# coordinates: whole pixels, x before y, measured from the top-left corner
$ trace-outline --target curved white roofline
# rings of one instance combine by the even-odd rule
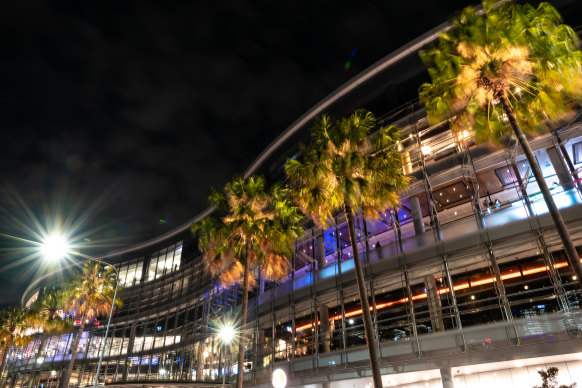
[[[316,116],[323,113],[328,107],[340,99],[359,86],[401,59],[417,51],[429,43],[437,39],[439,34],[451,27],[450,23],[446,22],[429,31],[381,59],[353,78],[345,83],[327,96],[296,120],[267,147],[250,166],[244,173],[245,178],[249,177],[256,172],[262,163],[278,149],[285,141]],[[159,236],[128,248],[120,249],[99,257],[104,258],[116,256],[145,248],[156,244],[187,230],[193,223],[197,222],[211,214],[214,208],[210,207],[205,210],[184,224],[174,229]]]
[[[357,76],[345,83],[322,100],[298,119],[271,143],[258,157],[245,172],[244,176],[248,177],[255,173],[261,164],[267,158],[285,141],[307,123],[318,115],[322,114],[324,110],[344,96],[385,69],[403,58],[416,51],[437,38],[440,33],[450,28],[450,23],[443,23],[411,42],[373,64]]]

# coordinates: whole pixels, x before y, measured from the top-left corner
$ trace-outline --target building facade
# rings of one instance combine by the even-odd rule
[[[404,137],[399,146],[405,172],[413,181],[400,195],[401,207],[380,213],[377,220],[357,219],[358,246],[352,247],[349,241],[345,218],[339,213],[328,229],[309,228],[296,244],[288,278],[274,283],[262,279],[250,296],[245,365],[236,365],[236,346],[222,343],[218,335],[221,325],[240,316],[241,292],[237,287],[226,289],[208,276],[201,264],[195,238],[186,225],[165,236],[110,255],[120,274],[124,307],[114,315],[107,340],[103,323],[94,322],[85,332],[49,337],[41,357],[37,357],[40,337],[22,349],[13,349],[7,360],[7,386],[55,386],[71,355],[72,335],[82,335],[71,384],[76,386],[93,385],[100,352],[106,347],[98,382],[112,385],[217,386],[235,381],[238,370],[243,367],[246,387],[269,387],[274,369],[284,369],[291,387],[364,387],[372,383],[352,259],[354,248],[361,253],[385,386],[407,387],[530,386],[539,383],[536,370],[558,365],[563,382],[582,381],[582,326],[580,288],[561,248],[561,244],[521,150],[513,144],[501,149],[475,144],[471,132],[454,135],[446,122],[430,127],[415,92],[426,76],[416,51],[434,39],[443,25],[386,57],[327,97],[288,128],[248,169],[246,174],[263,173],[271,182],[281,178],[283,162],[297,151],[297,142],[305,138],[312,118],[323,111],[339,116],[363,105],[376,113],[381,125],[399,124]],[[582,168],[582,120],[573,120],[570,124],[531,140],[531,145],[577,247],[582,247],[582,195],[572,173]],[[25,302],[38,291],[33,289],[22,298]]]

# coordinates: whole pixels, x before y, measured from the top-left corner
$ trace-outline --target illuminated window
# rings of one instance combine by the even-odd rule
[[[179,242],[152,254],[149,264],[147,280],[153,280],[162,276],[167,273],[175,271],[179,269],[181,264],[182,242]]]

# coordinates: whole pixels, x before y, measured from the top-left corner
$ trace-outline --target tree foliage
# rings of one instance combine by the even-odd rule
[[[538,371],[538,373],[542,379],[542,385],[538,386],[534,386],[533,388],[575,388],[577,384],[575,383],[569,385],[561,384],[563,385],[558,385],[557,377],[558,373],[558,367],[550,367],[545,371]]]
[[[81,320],[79,331],[71,348],[72,350],[71,358],[68,368],[61,376],[59,383],[59,388],[64,388],[68,387],[76,359],[81,336],[85,326],[86,322],[98,317],[108,315],[113,307],[122,307],[122,301],[118,298],[115,299],[115,306],[112,305],[116,287],[117,278],[115,270],[111,265],[104,269],[101,264],[89,261],[84,264],[80,275],[64,288],[65,309],[70,313]]]
[[[274,186],[269,194],[266,190],[264,177],[235,178],[227,184],[222,192],[212,190],[209,200],[220,215],[213,217],[208,217],[192,226],[192,231],[199,234],[199,248],[204,252],[203,261],[212,276],[217,276],[224,285],[242,284],[243,293],[238,362],[237,387],[243,388],[244,361],[248,299],[248,291],[257,283],[252,272],[259,266],[264,277],[271,280],[279,280],[289,273],[289,258],[292,254],[293,243],[302,231],[298,225],[302,219],[300,212],[289,200],[287,190],[279,186]]]
[[[223,191],[212,190],[209,199],[211,205],[216,206],[219,216],[209,217],[192,226],[192,231],[199,233],[199,247],[204,253],[203,260],[212,276],[217,276],[224,285],[242,284],[245,260],[249,263],[250,287],[257,283],[252,274],[257,265],[261,267],[261,272],[268,280],[279,280],[289,273],[289,259],[292,254],[293,242],[303,232],[298,225],[303,220],[299,210],[289,201],[287,189],[276,185],[268,193],[264,178],[256,176],[247,179],[236,177],[224,187]]]
[[[483,13],[472,7],[466,7],[454,21],[451,29],[440,34],[438,43],[420,52],[421,58],[427,66],[432,82],[423,84],[419,90],[420,98],[425,104],[430,123],[436,123],[452,117],[452,129],[458,131],[474,129],[477,141],[499,142],[507,136],[507,118],[499,101],[501,97],[507,97],[514,111],[518,122],[525,131],[531,133],[544,130],[550,125],[564,119],[571,112],[573,105],[582,101],[582,53],[577,49],[578,39],[572,28],[563,24],[560,15],[550,3],[540,3],[537,8],[529,4],[483,0]]]
[[[11,345],[15,345],[21,347],[29,343],[33,339],[29,332],[27,323],[31,312],[27,309],[14,306],[9,306],[0,310],[0,341],[3,345],[7,345],[8,349]]]
[[[110,266],[105,269],[98,263],[90,262],[86,262],[83,267],[81,272],[64,291],[64,306],[67,311],[79,317],[90,320],[97,317],[108,315],[112,306],[113,298],[115,290],[116,278],[116,273],[113,267]],[[121,307],[123,303],[119,298],[116,298],[116,307]]]
[[[27,324],[30,313],[28,309],[22,308],[15,306],[9,306],[0,310],[0,339],[1,351],[2,353],[0,357],[0,381],[1,381],[5,371],[8,358],[6,358],[12,346],[21,347],[29,343],[33,338],[28,329]]]
[[[311,142],[301,146],[300,160],[289,160],[285,168],[293,198],[303,212],[311,217],[315,223],[323,226],[333,217],[333,213],[342,208],[345,212],[353,253],[355,271],[364,325],[364,333],[367,343],[374,387],[382,388],[382,379],[375,335],[371,318],[366,286],[357,246],[354,218],[354,212],[361,208],[367,218],[378,217],[378,212],[389,206],[395,207],[399,203],[398,191],[406,186],[408,179],[403,173],[400,156],[397,151],[396,145],[400,139],[400,132],[397,127],[381,128],[372,137],[372,131],[376,129],[376,120],[371,112],[361,109],[356,111],[350,116],[334,122],[326,115],[317,118],[311,133]]]
[[[361,207],[368,218],[378,218],[378,211],[399,204],[398,191],[404,188],[409,180],[403,173],[401,159],[396,147],[401,135],[400,130],[394,126],[379,129],[372,137],[372,132],[376,127],[376,120],[371,112],[361,109],[356,111],[350,116],[334,122],[327,114],[317,118],[311,133],[311,142],[300,147],[300,159],[289,160],[285,167],[293,198],[303,212],[308,215],[319,225],[325,225],[335,211],[342,208],[346,202],[356,209]]]
[[[64,333],[72,329],[72,324],[71,320],[66,318],[64,313],[65,295],[63,290],[53,288],[48,290],[35,301],[31,306],[31,313],[28,322],[29,326],[37,329],[45,334],[56,335]]]

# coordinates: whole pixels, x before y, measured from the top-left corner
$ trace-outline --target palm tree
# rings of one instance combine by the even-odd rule
[[[70,319],[65,319],[63,312],[64,305],[63,290],[53,288],[47,291],[34,302],[31,307],[31,314],[29,318],[29,326],[37,329],[41,334],[41,339],[39,347],[37,351],[37,358],[41,357],[44,350],[46,339],[51,335],[59,335],[68,332],[72,329],[72,323]],[[28,388],[32,386],[37,363],[35,362],[32,367],[28,383]]]
[[[24,346],[32,340],[32,338],[27,332],[27,320],[29,313],[27,309],[14,306],[10,306],[0,310],[0,342],[2,345],[2,353],[0,361],[0,382],[3,382],[3,375],[6,369],[7,355],[13,345],[20,347]]]
[[[269,194],[266,190],[264,177],[235,178],[227,184],[222,193],[212,190],[209,201],[223,216],[207,218],[192,226],[192,231],[199,234],[199,247],[204,253],[203,259],[208,271],[225,285],[242,284],[243,290],[242,312],[238,359],[237,387],[242,388],[243,381],[248,299],[248,291],[257,284],[252,272],[260,265],[263,276],[270,280],[279,280],[289,273],[289,258],[292,254],[294,240],[301,234],[301,228],[297,226],[302,219],[298,209],[292,205],[287,196],[287,190],[279,186],[274,186]]]
[[[395,148],[395,144],[400,138],[400,130],[394,126],[380,130],[371,138],[371,133],[376,127],[376,119],[370,111],[358,110],[348,117],[333,123],[327,115],[317,118],[311,133],[311,143],[301,147],[301,160],[289,160],[285,168],[293,198],[303,212],[311,217],[316,224],[323,226],[331,219],[334,212],[343,208],[347,220],[351,244],[353,248],[355,270],[374,384],[376,388],[382,387],[379,359],[364,277],[356,242],[354,219],[354,209],[362,208],[365,218],[378,218],[378,211],[398,205],[398,191],[406,186],[408,179],[403,175],[400,156]]]
[[[511,128],[525,154],[548,208],[562,242],[571,267],[577,276],[578,282],[582,282],[582,265],[566,226],[553,200],[540,168],[523,131],[531,133],[547,130],[571,114],[573,105],[582,101],[582,53],[577,50],[577,36],[569,26],[562,24],[560,14],[549,3],[542,3],[536,8],[528,4],[483,0],[483,13],[467,6],[455,20],[451,30],[441,33],[438,44],[421,52],[421,57],[427,66],[432,82],[423,84],[419,90],[420,98],[425,104],[429,120],[433,123],[451,118],[453,131],[475,130],[477,141],[491,141],[500,143],[508,137],[507,130]]]
[[[112,306],[113,297],[116,285],[116,273],[113,267],[109,266],[104,270],[100,264],[86,261],[80,274],[65,291],[65,310],[73,314],[80,322],[80,326],[75,340],[72,347],[72,354],[68,368],[61,378],[59,388],[67,388],[72,373],[78,350],[78,346],[86,323],[97,317],[108,315]],[[120,299],[116,299],[116,306],[121,307],[122,303]]]

